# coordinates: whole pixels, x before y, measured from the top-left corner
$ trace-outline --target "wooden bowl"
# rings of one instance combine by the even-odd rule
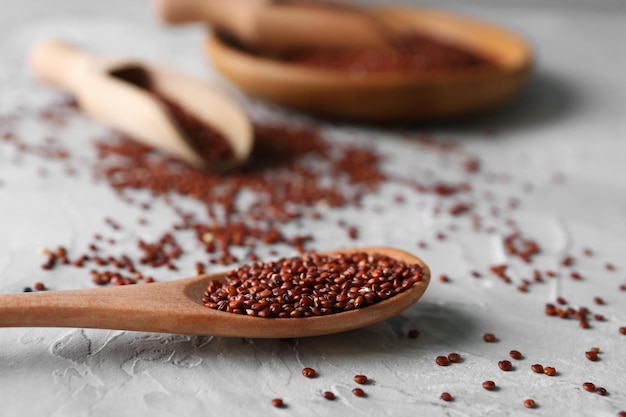
[[[306,67],[248,53],[230,44],[213,33],[205,43],[205,51],[216,68],[229,80],[249,95],[323,117],[366,122],[400,122],[433,121],[456,118],[491,108],[507,100],[520,90],[529,76],[531,61],[530,47],[524,40],[505,29],[461,15],[425,8],[392,7],[375,10],[383,18],[408,23],[421,33],[446,42],[457,45],[486,57],[497,65],[491,68],[424,74],[393,72],[381,73],[371,72],[356,78],[348,72]]]

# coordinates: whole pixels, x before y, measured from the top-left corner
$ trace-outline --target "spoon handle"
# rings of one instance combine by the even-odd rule
[[[173,287],[170,283],[144,284],[129,286],[83,290],[68,290],[0,295],[0,327],[69,327],[168,332],[184,331],[184,327],[179,323],[189,319],[190,313],[197,313],[199,309],[208,310],[201,306],[197,306],[184,297],[182,291],[162,291]]]
[[[76,69],[90,59],[87,54],[64,42],[54,39],[48,39],[37,44],[33,50],[29,58],[29,66],[32,73],[37,79],[47,84],[68,90],[72,90],[72,84],[76,74],[75,73]]]

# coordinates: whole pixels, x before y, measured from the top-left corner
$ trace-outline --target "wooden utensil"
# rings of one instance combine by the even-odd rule
[[[400,25],[388,26],[366,9],[339,3],[304,1],[238,0],[156,0],[156,10],[162,21],[171,24],[198,22],[206,22],[219,31],[226,32],[248,48],[268,54],[278,54],[305,48],[352,48],[373,47],[382,48],[404,35]]]
[[[195,166],[217,170],[228,169],[243,163],[251,152],[253,141],[252,127],[245,112],[229,97],[199,79],[164,66],[129,59],[103,58],[92,56],[58,40],[47,40],[36,45],[30,55],[29,66],[35,78],[43,82],[68,91],[75,96],[80,109],[95,119],[151,147],[157,148]],[[207,160],[190,145],[190,140],[161,100],[155,97],[154,92],[166,97],[194,117],[222,134],[232,149],[235,158],[227,161]]]
[[[426,289],[430,279],[430,271],[423,261],[406,252],[389,248],[376,247],[370,248],[347,249],[331,252],[338,253],[362,252],[383,254],[410,264],[417,263],[422,267],[423,277],[405,291],[383,301],[364,308],[323,316],[300,318],[260,318],[209,309],[202,304],[201,298],[210,280],[223,280],[226,273],[211,274],[163,283],[141,284],[100,289],[55,291],[0,295],[0,327],[77,327],[220,336],[260,338],[274,338],[303,337],[335,333],[367,326],[399,314],[418,300]]]
[[[226,78],[248,94],[289,107],[324,117],[371,122],[400,122],[433,121],[456,118],[491,108],[509,99],[517,93],[527,81],[531,65],[531,49],[524,40],[507,30],[466,16],[425,8],[389,7],[374,10],[376,16],[392,25],[397,22],[403,27],[410,25],[416,32],[475,52],[491,60],[496,65],[486,69],[446,71],[433,73],[371,72],[364,74],[314,68],[292,64],[265,56],[248,52],[231,44],[215,33],[209,35],[205,48],[210,61]]]

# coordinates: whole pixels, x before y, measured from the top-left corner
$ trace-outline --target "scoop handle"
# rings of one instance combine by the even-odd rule
[[[323,2],[313,4],[273,0],[156,0],[156,10],[162,21],[172,24],[204,22],[233,36],[248,47],[260,49],[266,52],[280,53],[305,48],[386,47],[388,31],[383,23],[366,9],[341,3]]]
[[[163,22],[171,24],[178,24],[198,22],[205,22],[230,32],[237,34],[247,25],[253,25],[253,17],[260,7],[264,7],[270,2],[267,0],[155,0],[155,8],[158,15]]]
[[[72,90],[72,85],[76,75],[75,72],[80,66],[81,62],[89,59],[88,55],[69,44],[55,39],[47,39],[37,44],[31,51],[28,64],[31,72],[36,79],[44,83],[67,90]]]

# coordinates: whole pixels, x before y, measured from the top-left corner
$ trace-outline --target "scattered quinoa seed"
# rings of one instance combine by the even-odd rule
[[[447,358],[452,363],[458,363],[461,359],[461,358],[460,354],[456,353],[450,353]]]
[[[515,350],[511,350],[509,353],[510,357],[514,359],[519,360],[522,358],[522,354],[519,351]]]
[[[485,342],[492,343],[496,341],[496,338],[494,334],[492,333],[486,333],[483,335],[483,339]]]
[[[553,367],[545,367],[544,370],[544,374],[549,375],[547,376],[552,376],[556,375],[556,369]]]
[[[354,395],[358,397],[363,397],[365,396],[365,392],[360,388],[354,388],[352,391],[353,395]]]
[[[524,407],[529,408],[531,409],[536,407],[536,404],[534,400],[532,399],[526,399],[524,402]]]
[[[511,362],[507,360],[502,360],[504,361],[499,361],[498,364],[499,368],[504,371],[510,371],[512,370],[512,366]]]
[[[482,383],[482,387],[486,390],[490,390],[489,391],[496,389],[496,385],[494,381],[493,381],[487,380],[489,381],[485,381]]]
[[[284,407],[284,403],[282,399],[278,398],[275,398],[271,400],[271,404],[275,407],[278,408],[282,408]]]
[[[418,330],[416,329],[412,329],[408,331],[407,336],[409,338],[414,339],[418,337],[419,337],[420,334]]]
[[[453,398],[452,397],[448,392],[443,392],[440,396],[440,397],[442,400],[447,402],[452,401]]]
[[[302,375],[308,378],[313,378],[316,376],[316,372],[313,368],[307,367],[306,367],[302,369]]]
[[[438,356],[437,355],[436,360],[437,365],[442,366],[448,366],[450,363],[449,359],[445,356]]]
[[[363,375],[355,375],[354,377],[354,381],[358,384],[362,384],[360,385],[366,384],[368,383],[368,379],[367,376]]]
[[[590,382],[586,382],[582,384],[583,389],[589,392],[595,392],[596,389],[595,384],[594,384]]]
[[[531,370],[536,373],[544,373],[544,369],[542,365],[540,364],[535,364],[531,365]]]

